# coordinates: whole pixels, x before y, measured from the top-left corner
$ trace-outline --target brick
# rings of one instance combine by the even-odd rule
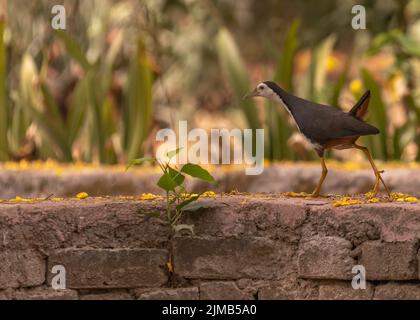
[[[184,217],[185,223],[194,224],[194,228],[195,234],[200,236],[232,238],[233,237],[270,237],[278,239],[284,239],[288,241],[299,241],[298,234],[293,231],[297,228],[305,221],[307,208],[303,204],[292,202],[288,199],[277,198],[275,203],[260,199],[256,197],[250,201],[238,198],[229,197],[225,199],[229,206],[225,205],[214,199],[203,199],[199,201],[210,202],[216,206],[202,211],[199,215],[191,214]]]
[[[416,279],[418,278],[417,269],[417,259],[416,255],[417,251],[417,245],[416,241],[387,242],[375,241],[370,241],[362,244],[361,247],[361,257],[358,263],[365,267],[366,271],[366,278],[369,280],[405,280]]]
[[[158,289],[153,291],[141,293],[139,296],[139,300],[198,300],[199,296],[199,291],[197,287],[190,287],[188,288],[164,289]]]
[[[345,282],[339,281],[341,282],[336,282],[325,284],[320,285],[319,290],[319,299],[322,300],[371,300],[373,297],[374,288],[368,281],[366,284],[366,289],[353,289],[351,282]]]
[[[60,290],[56,290],[51,288],[43,287],[38,287],[29,289],[16,291],[13,295],[13,299],[22,300],[74,300],[78,299],[78,293],[74,290],[66,289]]]
[[[376,286],[374,297],[375,300],[420,300],[420,284],[408,284],[391,282],[389,283]]]
[[[272,282],[262,286],[258,290],[258,300],[300,300],[304,299],[313,300],[318,298],[318,289],[316,285],[313,281],[308,281],[300,279],[285,279],[278,282]]]
[[[193,237],[189,238],[179,237],[174,239],[174,266],[176,274],[182,277],[194,279],[237,279],[246,277],[258,279],[265,278],[274,278],[282,276],[285,269],[290,269],[291,263],[288,263],[293,249],[289,246],[279,247],[271,240],[260,238],[226,239]]]
[[[14,290],[12,289],[8,289],[4,290],[1,290],[0,293],[0,300],[11,300],[13,298]]]
[[[82,201],[78,201],[67,199],[60,201],[49,201],[33,203],[26,205],[11,205],[0,204],[0,240],[0,250],[17,250],[37,248],[48,255],[59,249],[72,247],[103,248],[166,248],[170,233],[167,225],[158,219],[149,219],[136,213],[140,207],[145,211],[162,211],[163,204],[150,201],[140,203],[136,201],[124,201],[112,199],[95,199],[89,198]]]
[[[298,266],[299,276],[303,278],[316,279],[338,279],[347,280],[352,278],[351,270],[355,263],[354,259],[351,256],[351,250],[352,246],[350,242],[342,238],[336,237],[316,237],[302,243],[299,248],[298,255]]]
[[[237,286],[234,282],[223,282],[215,281],[213,282],[205,282],[200,285],[200,300],[238,300],[251,299],[253,296],[246,296]]]
[[[14,250],[12,251],[6,251],[0,252],[0,288],[11,288],[35,286],[42,284],[45,280],[45,262],[41,255],[33,250]]]
[[[67,288],[133,288],[143,286],[159,286],[167,283],[167,277],[164,270],[164,266],[167,261],[168,255],[168,251],[161,249],[66,249],[57,251],[48,258],[48,270],[50,271],[54,265],[63,265],[66,270],[66,284]],[[49,272],[48,279],[50,284],[53,274]]]

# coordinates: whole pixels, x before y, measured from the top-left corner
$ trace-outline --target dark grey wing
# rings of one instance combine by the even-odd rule
[[[291,112],[301,132],[309,139],[314,142],[322,144],[334,138],[349,137],[375,134],[380,133],[378,129],[364,122],[353,115],[342,111],[338,108],[312,102],[290,94],[282,90],[282,99]],[[354,113],[362,107],[368,102],[369,93],[366,93],[354,108]]]
[[[331,139],[345,137],[360,136],[380,133],[377,128],[366,123],[353,116],[346,113],[336,108],[320,105],[316,105],[308,106],[300,112],[300,119],[296,120],[303,134],[312,140],[321,144],[326,142]],[[302,119],[307,119],[303,121]]]

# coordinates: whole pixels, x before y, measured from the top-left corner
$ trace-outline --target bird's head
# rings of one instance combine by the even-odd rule
[[[256,97],[259,96],[267,98],[271,100],[276,100],[280,97],[276,89],[278,86],[273,82],[269,81],[265,81],[260,83],[253,90],[244,96],[244,99],[252,97]]]

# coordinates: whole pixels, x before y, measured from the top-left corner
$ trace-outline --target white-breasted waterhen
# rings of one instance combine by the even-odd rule
[[[295,121],[300,132],[309,140],[321,159],[322,170],[322,174],[318,183],[312,194],[313,198],[319,196],[321,188],[328,171],[325,163],[324,152],[328,148],[341,149],[355,148],[363,151],[366,155],[371,165],[375,175],[376,181],[372,193],[373,197],[377,195],[381,181],[389,197],[390,193],[381,175],[382,171],[378,170],[367,148],[355,143],[360,136],[378,134],[379,130],[375,127],[364,122],[363,119],[366,116],[370,99],[370,90],[365,93],[349,112],[344,112],[337,108],[312,102],[295,96],[287,92],[271,81],[266,81],[258,84],[253,91],[247,94],[244,98],[260,96],[273,100],[283,105]]]

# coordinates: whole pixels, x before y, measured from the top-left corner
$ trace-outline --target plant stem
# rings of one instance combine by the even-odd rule
[[[166,195],[167,211],[168,222],[171,223],[170,205],[169,197],[169,193],[167,190]]]

